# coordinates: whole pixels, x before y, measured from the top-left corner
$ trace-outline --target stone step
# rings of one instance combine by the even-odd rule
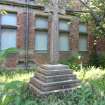
[[[79,85],[77,84],[81,81],[75,80],[77,79],[73,80],[69,80],[56,82],[44,83],[45,82],[38,80],[40,79],[34,78],[32,78],[30,82],[32,84],[39,89],[43,91],[49,91],[58,89],[62,89],[71,88],[77,86]]]
[[[55,75],[59,75],[68,74],[72,74],[72,71],[68,70],[70,69],[60,70],[47,70],[40,68],[39,67],[38,72],[44,75],[50,76],[53,75],[51,76]]]
[[[37,95],[44,96],[52,94],[60,93],[64,93],[69,92],[78,87],[72,88],[60,89],[49,91],[44,92],[46,91],[42,91],[36,87],[32,84],[30,82],[29,86],[31,90],[31,92],[32,90],[35,95]]]
[[[43,69],[49,70],[53,70],[60,69],[61,70],[68,69],[70,68],[66,65],[60,64],[55,65],[45,64],[47,65],[43,65]]]
[[[69,80],[72,79],[70,80],[76,79],[76,75],[70,74],[58,75],[50,76],[46,76],[40,73],[36,73],[35,77],[40,80],[46,82],[51,82],[62,81]]]
[[[60,92],[64,92],[72,90],[74,88],[78,87],[80,84],[80,82],[77,78],[76,80],[76,75],[73,74],[72,69],[71,71],[67,65],[58,64],[56,65],[47,64],[49,65],[42,65],[37,67],[37,71],[34,77],[32,78],[31,79],[29,84],[33,91],[34,92],[36,92],[36,95],[40,95],[45,94],[43,95],[47,94]]]

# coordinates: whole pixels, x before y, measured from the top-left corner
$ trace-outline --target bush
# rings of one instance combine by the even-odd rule
[[[12,71],[12,73],[9,72],[11,71],[2,71],[2,73],[0,75],[1,79],[0,77],[1,84],[0,82],[0,105],[105,105],[105,74],[104,70],[102,70],[98,68],[89,68],[87,69],[86,70],[86,74],[84,75],[84,73],[85,72],[81,71],[76,72],[81,76],[80,78],[82,79],[82,76],[83,74],[85,77],[83,83],[80,87],[72,91],[68,92],[65,95],[64,93],[56,94],[56,95],[54,94],[44,98],[33,96],[32,91],[30,91],[27,84],[28,84],[30,77],[32,77],[34,73],[32,70],[32,74],[31,73],[30,71]]]
[[[64,64],[69,66],[71,70],[72,69],[75,70],[77,70],[75,71],[80,70],[80,63],[79,65],[80,57],[82,57],[78,54],[71,56],[68,60],[60,61],[61,64]]]
[[[99,55],[98,54],[98,58],[99,62],[98,60],[99,66],[101,66],[103,68],[105,68],[105,54],[103,53]]]
[[[92,66],[105,68],[105,53],[97,54],[96,53],[91,55],[89,64]]]
[[[16,54],[17,53],[17,49],[15,48],[9,48],[3,51],[5,57],[7,57],[11,54]]]
[[[17,51],[17,49],[15,48],[9,48],[0,52],[0,62],[4,62],[7,57],[11,54],[15,54]]]
[[[13,81],[15,82],[8,83],[5,87],[5,92],[6,92],[2,97],[0,101],[1,103],[0,105],[105,105],[105,99],[104,95],[99,94],[102,92],[98,93],[98,91],[94,91],[92,87],[89,85],[83,85],[79,88],[67,93],[66,94],[62,93],[55,95],[51,95],[45,98],[37,97],[33,96],[31,92],[23,82],[19,81]]]
[[[2,52],[0,52],[0,63],[4,62],[5,58],[4,53]]]

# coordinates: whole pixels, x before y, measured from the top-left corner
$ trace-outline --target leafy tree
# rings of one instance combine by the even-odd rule
[[[95,35],[99,35],[97,36],[100,37],[105,36],[105,4],[104,0],[78,0],[81,2],[82,6],[82,10],[86,12],[82,13],[81,14],[81,18],[85,21],[89,21],[90,20],[94,21],[95,27]]]

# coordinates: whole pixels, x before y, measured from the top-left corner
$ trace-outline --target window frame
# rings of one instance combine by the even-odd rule
[[[17,43],[16,38],[17,36],[15,32],[15,45],[14,46],[16,47],[9,47],[5,49],[2,48],[2,35],[4,35],[3,32],[3,30],[14,30],[16,33],[17,29],[15,30],[12,28],[2,28],[1,33],[1,49],[2,51],[8,49],[9,48],[16,48],[17,47]],[[2,50],[2,49],[3,49],[4,50]]]
[[[35,47],[34,45],[34,47],[35,51],[41,53],[39,52],[43,52],[44,53],[48,51],[48,32],[46,31],[36,31],[35,33],[34,42]],[[35,43],[36,44],[37,37],[36,37],[38,32],[41,33],[41,32],[44,33],[42,32],[47,33],[46,36],[47,40],[46,44],[47,42],[47,47],[46,45],[47,50],[37,50],[36,47]],[[40,35],[41,35],[41,34],[40,33]]]
[[[16,49],[17,47],[17,12],[11,11],[6,11],[10,14],[15,14],[16,16],[16,25],[8,25],[4,24],[6,25],[1,24],[1,20],[2,16],[0,13],[0,52],[1,50],[1,39],[2,29],[12,29],[16,30]]]
[[[80,40],[80,36],[86,36],[87,38],[87,45],[85,46],[87,46],[86,50],[80,50],[80,43],[78,44],[79,52],[88,52],[88,33],[79,33],[79,42]]]
[[[80,23],[79,26],[79,33],[83,33],[84,34],[88,33],[87,25],[83,23]],[[85,26],[86,30],[87,31],[80,31],[80,26],[82,26],[80,25]]]
[[[59,32],[61,33],[59,36],[59,51],[62,52],[66,52],[70,51],[70,44],[69,37],[68,33],[63,32]],[[69,49],[65,50],[61,50],[60,42],[60,38],[63,36],[66,36],[68,41],[67,44],[68,42],[67,48]]]
[[[49,17],[45,15],[40,15],[36,14],[35,17],[34,26],[35,30],[43,30],[47,31],[48,29],[48,19]],[[40,28],[42,27],[37,27],[36,25],[37,19],[43,19],[47,20],[47,27],[44,27]]]
[[[59,19],[59,28],[60,32],[69,32],[70,30],[70,24],[68,24],[70,21],[71,20],[65,19]],[[68,27],[68,30],[64,29],[60,29],[60,26],[61,22],[66,22],[67,22]],[[65,23],[65,24],[66,24],[66,23]]]
[[[7,26],[8,27],[17,27],[17,12],[11,12],[9,11],[7,15],[9,14],[16,15],[16,24],[15,25],[11,24],[10,25],[8,24],[2,24],[2,16],[0,17],[1,23],[0,24],[5,27]]]
[[[48,53],[49,47],[48,42],[49,44],[49,27],[45,28],[40,28],[36,27],[36,19],[39,18],[43,18],[47,19],[47,23],[49,26],[49,18],[48,20],[49,17],[48,16],[40,15],[36,15],[35,17],[34,28],[35,32],[34,39],[34,51],[37,53]],[[43,32],[47,33],[47,50],[38,50],[35,48],[36,38],[36,33],[38,32]]]
[[[60,26],[59,27],[59,38],[60,40],[60,36],[63,32],[63,34],[68,34],[68,50],[67,51],[63,50],[60,50],[60,41],[59,44],[59,52],[69,52],[70,50],[70,24],[68,24],[69,26],[69,30],[64,30],[60,29]],[[70,19],[63,18],[59,18],[59,25],[60,25],[60,21],[66,21],[71,22]]]

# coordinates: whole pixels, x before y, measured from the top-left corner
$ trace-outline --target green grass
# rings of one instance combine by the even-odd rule
[[[31,90],[30,92],[27,85],[30,79],[34,74],[35,71],[18,71],[20,70],[14,71],[1,71],[0,74],[0,105],[105,105],[105,70],[97,68],[91,67],[89,68],[82,68],[84,69],[76,72],[74,70],[74,72],[81,81],[81,86],[80,88],[73,91],[69,93],[65,94],[56,95],[52,95],[46,98],[39,98],[32,95]]]

